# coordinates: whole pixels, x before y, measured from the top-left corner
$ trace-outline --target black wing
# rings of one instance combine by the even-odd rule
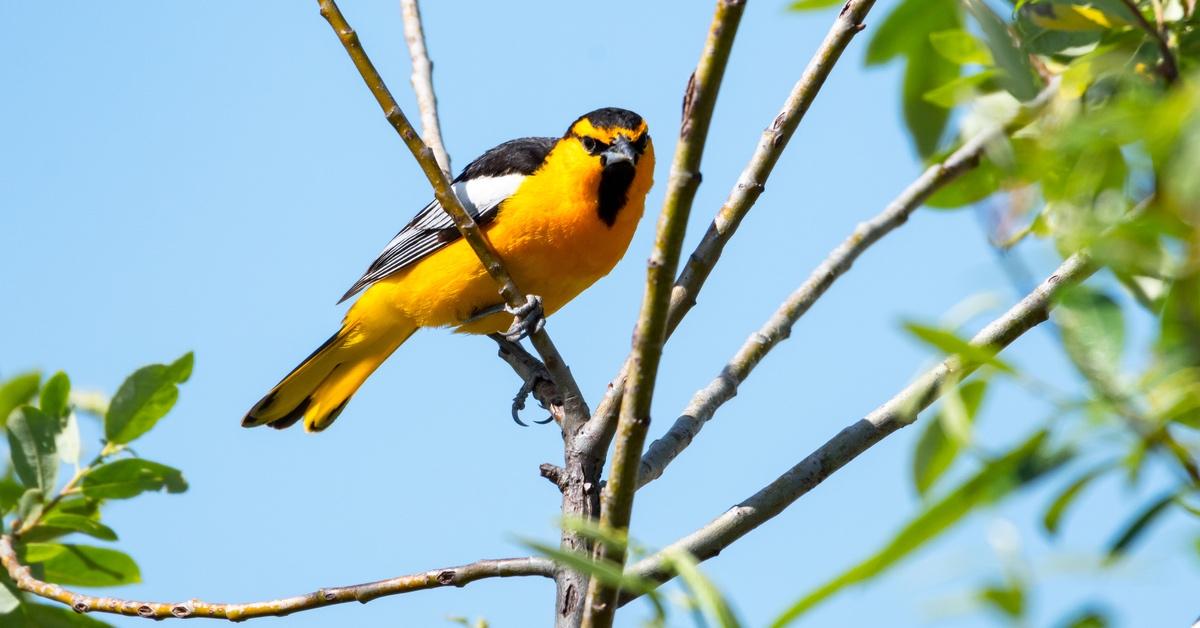
[[[486,152],[467,166],[453,182],[453,191],[476,222],[483,225],[494,220],[503,202],[516,191],[524,177],[530,175],[538,169],[557,140],[553,138],[522,138],[501,144]],[[373,283],[412,264],[459,239],[461,235],[438,201],[434,200],[420,211],[389,243],[360,279],[338,301],[343,302]]]

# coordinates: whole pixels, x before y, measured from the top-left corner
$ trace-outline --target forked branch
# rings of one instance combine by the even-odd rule
[[[939,395],[944,381],[951,376],[961,381],[979,365],[965,362],[953,356],[919,377],[890,400],[862,419],[855,421],[764,488],[702,527],[672,544],[669,548],[685,550],[701,560],[711,558],[752,530],[771,519],[845,465],[892,433],[914,421],[918,413],[933,403]],[[974,346],[999,350],[1009,345],[1026,332],[1047,319],[1055,298],[1065,288],[1082,282],[1097,270],[1085,253],[1076,253],[1028,295],[976,335],[971,342]],[[674,576],[667,566],[669,562],[663,554],[656,554],[632,566],[630,571],[640,576],[664,582]]]

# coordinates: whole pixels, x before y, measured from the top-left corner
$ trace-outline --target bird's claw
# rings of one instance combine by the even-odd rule
[[[525,407],[526,401],[542,377],[536,375],[524,382],[516,395],[513,399],[511,410],[511,415],[514,422],[523,427],[529,427],[526,423],[521,420],[519,414]],[[542,425],[546,424],[554,420],[553,414],[546,419],[533,421],[535,424]]]
[[[503,337],[511,342],[518,342],[525,338],[542,330],[545,324],[544,312],[542,298],[537,295],[527,295],[525,304],[516,308],[505,306],[504,310],[514,316],[514,320],[509,329],[502,333]]]

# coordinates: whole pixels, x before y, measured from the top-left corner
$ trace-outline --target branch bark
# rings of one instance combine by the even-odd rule
[[[641,460],[638,488],[660,477],[664,470],[690,443],[721,406],[736,395],[739,386],[770,351],[789,336],[794,325],[852,265],[868,248],[901,225],[936,191],[977,166],[989,145],[1025,125],[1032,115],[1041,110],[1057,90],[1058,82],[1054,80],[1007,125],[1000,125],[976,135],[941,162],[930,166],[881,212],[855,229],[810,275],[807,279],[777,310],[758,331],[750,335],[735,355],[709,384],[695,393],[689,404],[664,436],[653,442]]]
[[[746,0],[719,0],[716,6],[703,52],[685,90],[679,135],[654,245],[647,266],[647,277],[642,309],[634,332],[633,349],[628,359],[629,393],[622,404],[617,429],[620,435],[614,451],[613,464],[603,496],[600,525],[614,530],[625,530],[629,524],[637,474],[637,462],[640,458],[650,420],[649,413],[665,337],[671,287],[678,266],[687,223],[701,176],[699,171],[710,123],[724,73]],[[612,626],[618,591],[594,579],[589,584],[582,623],[586,627]],[[599,559],[624,564],[626,547],[600,543],[595,552]],[[606,440],[604,446],[592,451],[607,450]]]
[[[451,163],[442,138],[435,91],[433,87],[432,76],[433,65],[428,55],[418,0],[400,0],[404,33],[412,63],[412,74],[410,79],[417,102],[422,124],[422,137],[432,151],[442,171],[449,177],[451,172]]]
[[[19,589],[68,606],[80,613],[103,613],[142,617],[155,620],[204,618],[237,621],[272,616],[281,616],[325,606],[354,602],[365,603],[378,598],[415,591],[449,586],[460,587],[481,579],[527,576],[553,577],[554,567],[550,560],[533,557],[483,560],[460,566],[438,569],[374,582],[342,587],[324,588],[307,594],[267,601],[233,604],[207,602],[195,599],[179,602],[148,602],[85,595],[33,577],[29,567],[21,564],[14,549],[11,535],[0,536],[0,562]]]
[[[856,457],[892,433],[909,424],[938,397],[942,382],[952,376],[960,380],[970,374],[978,365],[964,363],[955,355],[919,377],[890,400],[863,418],[850,425],[764,488],[694,532],[671,544],[669,548],[687,551],[700,560],[711,558],[749,532],[778,515],[786,508]],[[1027,331],[1047,320],[1055,296],[1065,288],[1083,281],[1097,270],[1085,252],[1070,257],[1038,287],[972,338],[972,345],[999,350],[1009,345]],[[673,578],[663,554],[659,553],[632,566],[630,571],[639,576],[663,582]]]
[[[724,204],[717,213],[701,241],[690,256],[672,289],[666,323],[666,338],[671,335],[696,302],[696,298],[726,244],[764,190],[765,183],[786,146],[835,65],[852,38],[865,27],[863,20],[874,4],[874,0],[849,0],[842,9],[799,80],[793,87],[780,112],[764,131],[755,151]],[[622,404],[628,367],[626,363],[598,407],[588,427],[590,440],[602,442],[606,448],[614,432],[617,414]]]

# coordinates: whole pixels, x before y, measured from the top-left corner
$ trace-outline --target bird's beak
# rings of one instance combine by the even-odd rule
[[[620,163],[626,163],[630,165],[636,165],[639,157],[638,153],[629,140],[623,135],[619,135],[615,140],[610,148],[601,154],[601,163],[602,167],[608,168]]]

